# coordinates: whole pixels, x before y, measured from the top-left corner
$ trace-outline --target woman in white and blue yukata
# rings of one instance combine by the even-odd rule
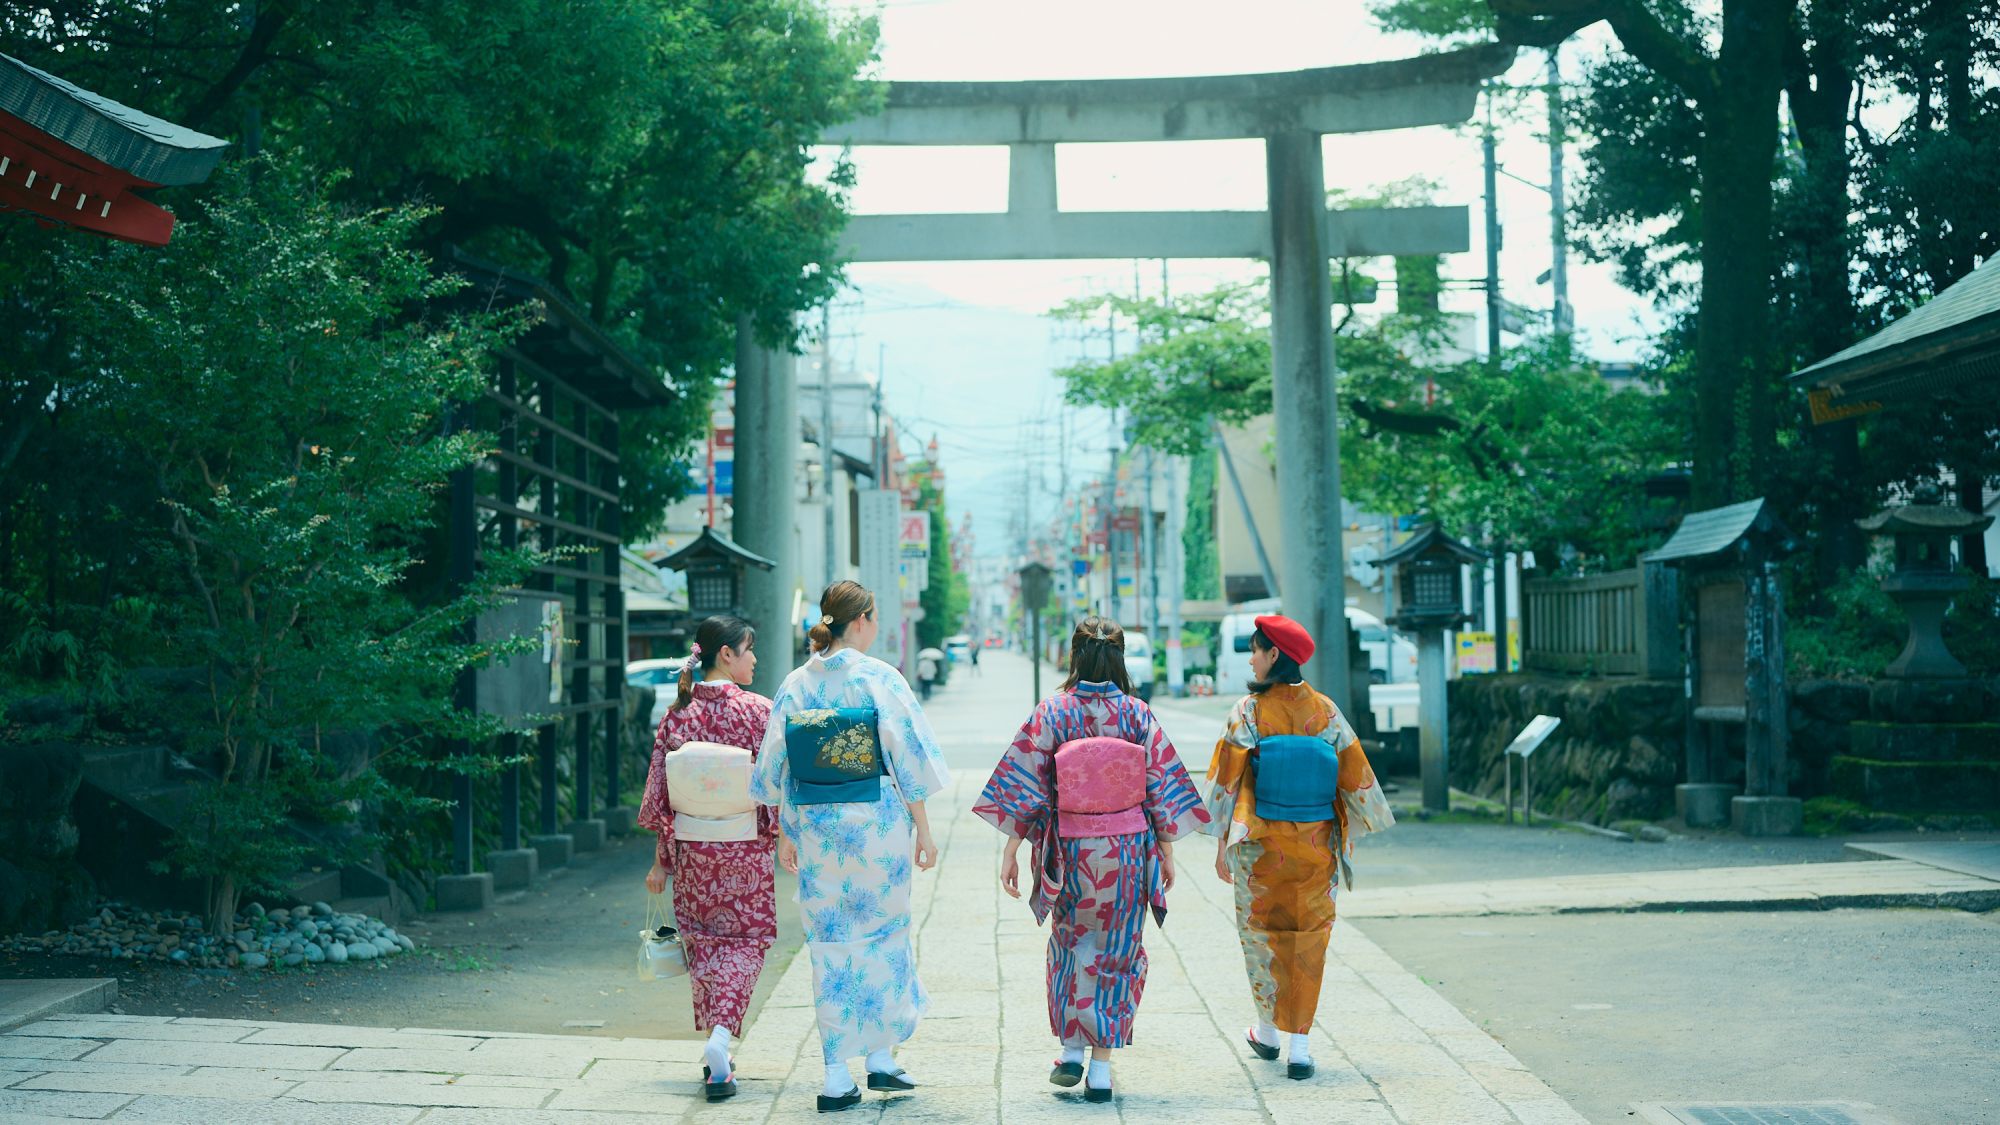
[[[931,869],[939,858],[925,810],[925,800],[950,784],[950,775],[930,727],[904,677],[893,666],[865,654],[878,632],[873,594],[856,582],[842,580],[823,592],[809,660],[789,675],[777,693],[751,788],[757,802],[778,807],[781,827],[778,862],[798,878],[798,898],[812,969],[827,1081],[817,1103],[822,1112],[850,1108],[862,1098],[847,1061],[865,1056],[868,1089],[898,1091],[916,1088],[894,1059],[893,1049],[912,1035],[929,1001],[917,976],[911,930],[912,869]]]

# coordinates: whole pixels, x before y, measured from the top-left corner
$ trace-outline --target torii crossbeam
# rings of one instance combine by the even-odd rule
[[[855,262],[1127,258],[1253,258],[1270,261],[1277,461],[1283,519],[1280,579],[1285,608],[1320,640],[1307,676],[1344,708],[1349,707],[1329,258],[1457,253],[1469,249],[1468,216],[1463,206],[1328,211],[1320,136],[1459,123],[1471,118],[1481,83],[1512,63],[1512,47],[1487,45],[1409,59],[1272,74],[1147,79],[1002,82],[891,82],[880,113],[827,130],[824,142],[852,146],[1006,145],[1010,153],[1008,209],[1003,213],[856,216],[843,236],[842,257]],[[1064,143],[1182,141],[1252,138],[1265,140],[1268,211],[1065,212],[1057,201],[1055,146]],[[787,457],[798,441],[789,363],[739,350],[737,464]],[[737,540],[769,557],[789,549],[793,511],[790,473],[775,470],[755,493],[739,469]],[[789,558],[746,596],[747,609],[781,619],[790,609]],[[749,418],[767,419],[776,429],[745,425]]]

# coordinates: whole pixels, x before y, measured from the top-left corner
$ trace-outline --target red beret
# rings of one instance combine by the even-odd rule
[[[1255,617],[1254,624],[1279,652],[1303,666],[1309,661],[1315,650],[1315,643],[1304,627],[1290,618],[1280,615],[1266,615]]]

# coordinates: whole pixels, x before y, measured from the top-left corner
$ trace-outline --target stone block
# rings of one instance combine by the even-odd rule
[[[0,980],[0,1032],[57,1014],[99,1013],[117,998],[117,981],[114,977],[9,981]]]
[[[2000,723],[1941,723],[1897,724],[1872,722],[1855,722],[1848,729],[1848,750],[1853,757],[1882,761],[1920,761],[1943,762],[1968,761],[2000,761]]]
[[[574,842],[571,836],[564,834],[530,836],[527,844],[538,853],[538,871],[547,871],[566,866],[570,863],[574,853]]]
[[[592,818],[573,821],[568,827],[568,832],[574,843],[575,852],[581,853],[598,851],[604,847],[607,839],[606,822],[601,819]]]
[[[489,909],[492,905],[494,893],[494,877],[489,871],[471,874],[439,876],[434,887],[438,909],[442,911],[473,911]]]
[[[1782,797],[1759,797],[1737,796],[1730,801],[1731,826],[1742,835],[1756,837],[1801,835],[1803,831],[1802,801],[1796,798]]]
[[[534,848],[495,850],[487,853],[485,865],[493,880],[495,891],[506,891],[522,889],[530,885],[538,872],[539,852]]]
[[[1675,786],[1675,800],[1677,812],[1688,827],[1717,827],[1729,823],[1732,816],[1730,802],[1740,791],[1737,787],[1725,784],[1707,783],[1688,783]]]
[[[629,806],[620,806],[603,809],[600,814],[605,823],[608,835],[612,837],[623,837],[632,833],[636,827],[636,809]]]
[[[1831,771],[1834,794],[1878,810],[1930,812],[1987,812],[2000,807],[2000,762],[1984,761],[1916,762],[1874,760],[1840,755],[1832,760]]]

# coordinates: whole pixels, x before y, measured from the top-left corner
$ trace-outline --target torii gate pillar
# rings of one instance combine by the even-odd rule
[[[1367,700],[1349,701],[1338,426],[1334,389],[1335,363],[1328,253],[1322,242],[1326,189],[1320,136],[1313,131],[1290,131],[1265,139],[1272,254],[1270,259],[1275,463],[1283,529],[1279,581],[1283,609],[1316,638],[1315,654],[1305,670],[1307,681],[1342,707],[1367,705]]]
[[[752,689],[770,698],[793,666],[793,651],[798,635],[792,620],[793,593],[798,580],[794,527],[797,509],[795,482],[801,439],[797,406],[795,357],[788,351],[766,349],[756,340],[747,316],[737,321],[735,413],[735,470],[732,488],[732,538],[741,546],[774,562],[770,570],[751,569],[743,575],[742,605],[758,635],[760,659]]]

